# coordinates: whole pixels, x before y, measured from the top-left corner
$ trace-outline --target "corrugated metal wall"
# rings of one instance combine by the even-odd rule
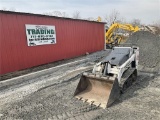
[[[64,59],[82,55],[88,52],[90,53],[104,49],[104,24],[100,23],[84,21],[80,20],[65,19],[53,17],[41,16],[28,14],[12,13],[6,13],[2,11],[0,11],[0,74],[3,74],[35,66],[47,63]],[[56,34],[57,44],[48,45],[34,46],[27,46],[27,42],[25,30],[25,24],[46,25],[55,25],[56,29]]]

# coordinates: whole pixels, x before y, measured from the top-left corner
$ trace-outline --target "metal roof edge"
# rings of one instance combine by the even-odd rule
[[[0,13],[10,14],[14,14],[25,15],[34,16],[47,17],[61,19],[71,20],[80,21],[93,22],[95,23],[106,24],[106,22],[90,21],[91,20],[79,19],[69,18],[65,17],[51,16],[42,14],[30,13],[21,12],[9,11],[0,10]]]

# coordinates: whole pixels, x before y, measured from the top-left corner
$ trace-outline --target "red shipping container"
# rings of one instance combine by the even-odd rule
[[[88,20],[78,20],[67,18],[63,18],[36,14],[32,14],[15,12],[4,11],[0,11],[0,74],[3,74],[32,67],[64,59],[72,58],[78,56],[85,54],[86,52],[90,53],[104,49],[105,41],[104,23],[87,21]],[[28,46],[27,43],[26,31],[25,26],[26,24],[41,25],[51,25],[55,26],[56,34],[56,39],[57,43],[55,44],[35,46]]]

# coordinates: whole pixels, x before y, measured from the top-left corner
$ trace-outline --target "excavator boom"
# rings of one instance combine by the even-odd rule
[[[112,24],[108,30],[107,30],[105,34],[106,38],[106,44],[108,45],[109,44],[113,44],[117,45],[120,44],[121,40],[120,36],[115,36],[117,37],[113,38],[114,31],[118,29],[121,29],[133,32],[136,32],[140,30],[138,26],[134,26],[130,24],[125,24],[115,23],[113,24]]]

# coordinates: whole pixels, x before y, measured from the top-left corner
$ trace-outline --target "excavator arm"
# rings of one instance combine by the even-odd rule
[[[114,23],[114,25],[113,23],[105,34],[106,38],[106,42],[107,46],[109,44],[115,44],[115,43],[119,44],[121,39],[120,37],[118,38],[118,36],[114,37],[113,36],[115,30],[117,29],[121,29],[133,32],[135,32],[139,31],[139,27],[137,26],[134,27],[134,26],[130,24],[126,24]],[[116,40],[118,39],[118,41]]]

